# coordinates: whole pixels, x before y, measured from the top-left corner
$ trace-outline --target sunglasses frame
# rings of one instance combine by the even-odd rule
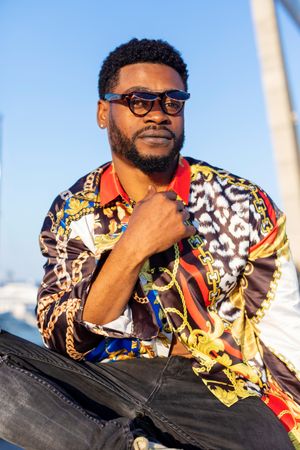
[[[156,92],[138,91],[134,91],[126,94],[108,93],[104,94],[104,100],[111,102],[126,101],[128,106],[130,110],[135,116],[139,117],[143,117],[147,115],[152,109],[155,101],[159,99],[160,106],[164,113],[171,116],[176,116],[182,111],[185,101],[190,98],[190,94],[185,91],[172,89],[161,93]],[[150,106],[149,110],[143,114],[139,114],[133,111],[131,103],[131,100],[133,96],[149,102]],[[169,98],[178,102],[181,102],[181,106],[179,110],[175,113],[170,113],[166,111],[163,100]],[[184,94],[187,98],[182,100],[174,98],[170,94],[174,92],[178,92]],[[143,98],[141,94],[146,94],[146,96],[151,96],[154,98]]]

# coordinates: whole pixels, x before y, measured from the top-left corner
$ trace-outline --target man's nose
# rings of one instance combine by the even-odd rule
[[[144,118],[145,123],[154,122],[152,123],[163,124],[171,123],[169,115],[164,112],[161,106],[160,100],[158,99],[154,101],[151,111],[144,117]]]

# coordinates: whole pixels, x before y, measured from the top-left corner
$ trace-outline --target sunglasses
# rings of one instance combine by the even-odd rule
[[[163,111],[168,115],[174,116],[178,114],[182,109],[186,100],[190,99],[190,94],[184,91],[178,90],[169,90],[161,93],[143,92],[133,92],[126,94],[122,94],[108,93],[104,95],[104,99],[109,102],[120,101],[126,101],[131,112],[135,115],[141,117],[145,116],[152,110],[154,102],[158,100]]]

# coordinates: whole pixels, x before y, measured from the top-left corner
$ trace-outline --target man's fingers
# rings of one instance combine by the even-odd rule
[[[164,191],[164,195],[169,199],[172,200],[176,200],[177,198],[177,194],[173,191],[166,191],[165,193]]]
[[[190,215],[187,209],[184,208],[182,211],[182,215],[183,221],[184,222],[190,218]]]
[[[184,209],[184,205],[182,201],[178,200],[177,201],[177,210],[180,212],[184,211],[185,207]]]
[[[196,232],[196,228],[192,225],[186,225],[185,236],[186,238],[191,236],[195,234]]]

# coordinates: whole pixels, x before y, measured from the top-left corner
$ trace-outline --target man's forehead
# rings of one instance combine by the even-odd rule
[[[183,90],[184,86],[183,82],[178,72],[171,67],[163,64],[153,63],[137,63],[122,67],[120,70],[116,90],[124,92],[132,90],[137,90],[136,88],[154,91],[159,92],[172,89],[178,89]]]

